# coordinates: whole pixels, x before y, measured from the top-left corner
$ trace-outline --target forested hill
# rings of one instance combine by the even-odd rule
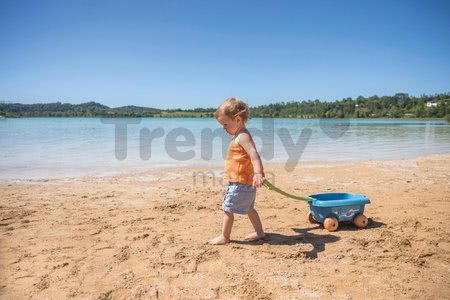
[[[251,117],[300,118],[446,118],[450,118],[450,93],[443,93],[434,95],[425,95],[418,97],[411,97],[406,94],[397,94],[393,96],[378,96],[351,98],[345,98],[339,101],[329,102],[317,100],[282,102],[266,105],[251,107]],[[57,102],[53,103],[25,104],[0,102],[0,116],[5,117],[212,117],[215,108],[175,109],[162,109],[134,106],[126,106],[113,108],[94,102],[90,102],[79,104],[73,104]]]
[[[331,102],[326,102],[318,100],[283,102],[272,104],[259,106],[252,108],[252,115],[260,117],[270,117],[333,118],[437,118],[443,118],[450,113],[450,93],[445,93],[433,95],[425,95],[418,97],[411,97],[406,94],[400,93],[393,96],[372,96],[367,98],[361,96],[355,99],[349,98],[345,98],[339,101]]]

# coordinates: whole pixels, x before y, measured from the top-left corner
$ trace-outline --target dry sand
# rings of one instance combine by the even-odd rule
[[[219,177],[209,175],[193,181],[193,172],[209,170],[178,169],[112,177],[25,181],[0,184],[0,280],[0,299],[74,298],[79,299],[208,299],[214,298],[261,299],[450,299],[450,154],[408,160],[335,163],[301,163],[294,172],[287,172],[282,165],[265,165],[269,180],[275,174],[274,183],[286,190],[300,195],[336,191],[364,194],[372,200],[365,213],[370,219],[368,228],[356,229],[351,225],[342,225],[337,232],[328,232],[318,225],[309,224],[306,217],[308,210],[307,204],[284,197],[264,188],[258,191],[256,206],[271,240],[267,242],[245,243],[242,238],[253,230],[246,216],[237,216],[232,235],[233,242],[225,246],[208,246],[205,242],[220,232],[222,217],[221,205],[222,183]]]

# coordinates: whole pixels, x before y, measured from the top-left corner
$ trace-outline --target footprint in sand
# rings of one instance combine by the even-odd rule
[[[50,285],[48,275],[47,273],[46,275],[42,276],[39,281],[39,282],[33,285],[40,291],[47,289]]]
[[[113,256],[120,262],[122,262],[128,260],[130,257],[130,251],[129,246],[125,246],[121,248],[119,253]]]

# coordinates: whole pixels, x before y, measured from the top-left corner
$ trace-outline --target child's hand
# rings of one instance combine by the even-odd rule
[[[262,186],[264,178],[264,174],[260,173],[255,173],[253,177],[253,188],[260,188]]]

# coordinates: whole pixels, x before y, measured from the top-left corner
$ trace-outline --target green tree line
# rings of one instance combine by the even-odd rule
[[[419,97],[412,97],[406,94],[396,94],[392,96],[379,96],[348,98],[332,102],[316,100],[281,102],[251,107],[251,117],[283,118],[446,118],[450,121],[450,92],[432,95],[423,95]],[[90,102],[79,104],[73,104],[57,102],[52,103],[25,104],[0,102],[0,116],[5,117],[213,117],[214,108],[176,109],[162,109],[134,106],[126,106],[113,108],[94,102]]]
[[[406,94],[397,94],[393,96],[372,96],[367,98],[360,96],[355,99],[347,98],[333,102],[327,102],[316,100],[284,102],[254,107],[251,110],[253,116],[262,117],[303,118],[443,118],[450,114],[450,93],[431,95],[425,95],[418,97],[411,97]]]

